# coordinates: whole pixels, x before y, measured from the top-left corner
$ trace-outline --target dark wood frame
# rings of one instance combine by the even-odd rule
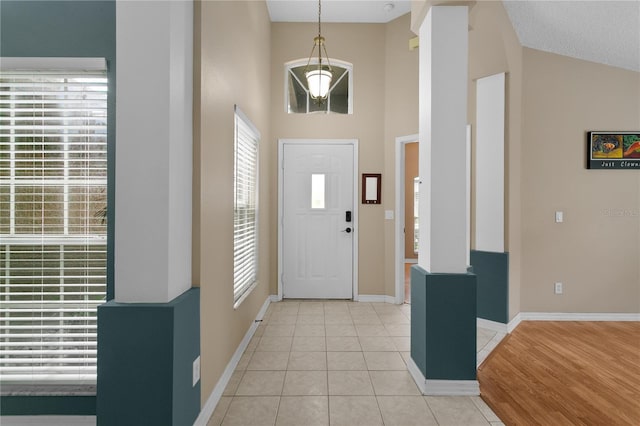
[[[601,149],[601,145],[608,145],[603,143],[601,138],[598,145],[594,147],[595,136],[600,135],[607,137],[614,137],[619,139],[611,142],[622,145],[622,138],[631,135],[636,136],[636,140],[640,140],[640,131],[588,131],[587,138],[586,165],[587,169],[631,169],[640,170],[640,158],[631,155],[626,156],[624,150],[624,146],[616,147],[616,150],[620,149],[620,155],[612,157],[593,157],[594,149]],[[606,153],[607,151],[602,150]]]
[[[362,204],[381,204],[381,173],[374,174],[376,173],[362,173],[362,186],[361,190],[362,196]],[[377,192],[375,200],[366,200],[366,186],[367,178],[375,178],[377,185]]]

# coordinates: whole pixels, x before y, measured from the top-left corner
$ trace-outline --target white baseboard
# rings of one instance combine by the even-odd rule
[[[508,333],[508,325],[503,323],[488,320],[481,318],[477,318],[477,326],[483,328],[497,332],[502,333]]]
[[[507,325],[507,333],[512,333],[518,326],[521,322],[522,321],[522,317],[521,313],[518,313]]]
[[[640,313],[571,313],[539,312],[521,312],[520,315],[522,321],[528,320],[531,321],[640,321]]]
[[[96,426],[96,416],[70,416],[40,415],[35,416],[0,416],[0,424],[3,426]]]
[[[269,295],[271,303],[272,302],[278,302],[282,300],[282,297],[278,295]]]
[[[369,303],[385,303],[396,304],[396,300],[395,296],[379,295],[358,295],[355,299],[355,301]]]
[[[522,321],[601,321],[624,322],[630,321],[635,322],[640,321],[640,313],[572,313],[550,312],[520,312],[507,325],[507,332],[512,333]]]
[[[479,382],[476,380],[436,380],[426,379],[418,367],[410,357],[407,361],[407,365],[409,372],[423,395],[440,396],[476,396],[480,395]]]
[[[249,343],[268,308],[273,296],[268,296],[256,317],[256,321],[253,322],[234,354],[207,400],[202,408],[200,413],[193,426],[206,426],[214,411],[232,375],[236,368],[238,363]]]
[[[424,395],[439,396],[480,396],[479,382],[476,380],[426,380],[426,387],[427,389]]]

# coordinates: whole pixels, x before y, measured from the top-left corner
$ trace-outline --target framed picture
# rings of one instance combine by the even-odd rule
[[[621,131],[617,132],[613,131],[608,132],[604,131],[593,131],[588,132],[587,143],[587,169],[635,169],[640,170],[640,131]]]
[[[381,174],[363,173],[362,176],[362,204],[381,204]]]

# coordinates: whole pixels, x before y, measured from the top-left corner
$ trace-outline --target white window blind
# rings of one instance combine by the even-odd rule
[[[0,72],[0,381],[5,382],[37,383],[42,382],[93,382],[96,377],[97,340],[97,306],[106,299],[106,237],[107,131],[107,80],[105,71],[4,71]]]
[[[256,284],[258,271],[258,147],[260,136],[259,132],[238,107],[236,107],[235,118],[234,173],[234,307],[237,307]]]

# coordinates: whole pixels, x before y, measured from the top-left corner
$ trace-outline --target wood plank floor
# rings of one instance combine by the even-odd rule
[[[513,333],[504,339],[477,371],[482,397],[507,426],[516,425],[607,425],[640,425],[640,322],[522,322]]]

